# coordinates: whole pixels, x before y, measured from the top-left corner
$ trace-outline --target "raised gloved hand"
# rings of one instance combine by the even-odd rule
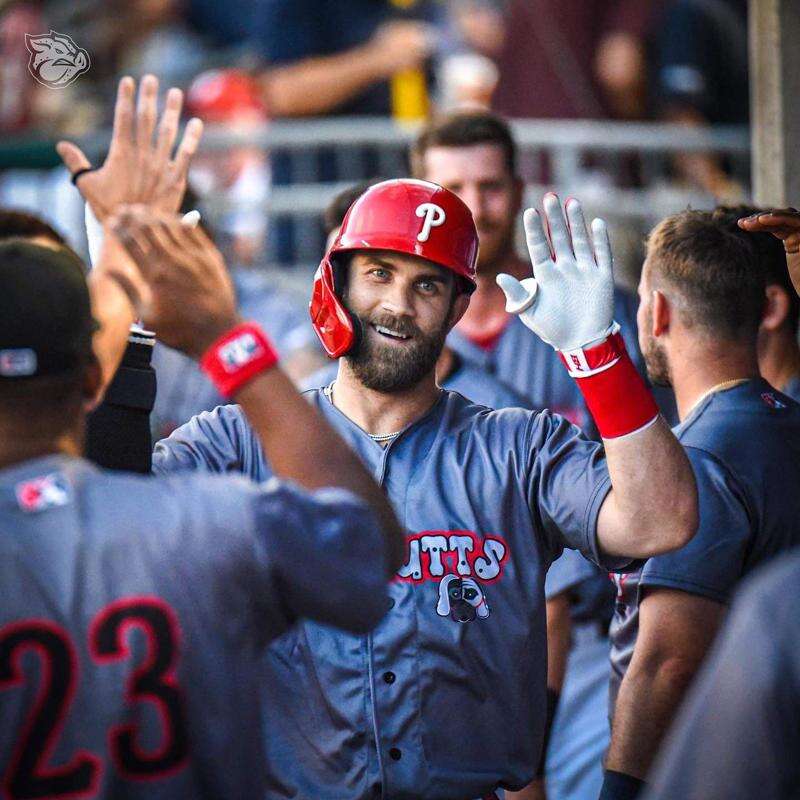
[[[520,281],[507,274],[499,274],[496,281],[506,294],[506,311],[519,315],[524,323],[544,341],[560,351],[579,349],[606,337],[613,320],[614,292],[611,249],[605,223],[598,218],[592,222],[592,240],[588,235],[580,202],[571,198],[566,203],[568,226],[556,194],[548,193],[543,200],[545,220],[550,236],[545,232],[539,212],[535,209],[526,210],[524,217],[527,244],[532,262],[534,276]]]

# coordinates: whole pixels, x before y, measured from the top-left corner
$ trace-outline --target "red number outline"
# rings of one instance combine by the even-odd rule
[[[139,748],[135,724],[123,724],[112,727],[108,734],[108,746],[110,755],[119,773],[128,780],[141,781],[159,780],[173,775],[185,768],[189,755],[188,750],[173,767],[150,774],[130,773],[119,756],[119,741],[127,732],[130,736],[135,754],[142,761],[157,760],[164,757],[174,745],[174,722],[161,697],[151,694],[137,694],[134,689],[136,681],[153,669],[160,647],[152,628],[145,619],[133,617],[125,619],[116,628],[114,653],[101,653],[98,649],[100,629],[107,623],[110,617],[118,612],[144,605],[156,608],[163,613],[169,628],[173,645],[168,664],[160,679],[161,683],[170,688],[182,699],[182,692],[175,673],[181,646],[181,631],[175,612],[165,601],[155,596],[131,596],[114,601],[103,608],[92,620],[89,632],[89,650],[94,661],[100,665],[109,664],[128,659],[132,656],[129,645],[129,630],[137,628],[143,632],[147,640],[147,657],[128,678],[125,689],[125,702],[129,705],[145,702],[154,702],[161,721],[164,741],[157,752],[145,752]]]
[[[0,639],[4,639],[20,631],[38,629],[56,635],[65,646],[69,660],[68,684],[55,721],[46,735],[44,747],[35,761],[33,776],[43,780],[61,777],[87,763],[92,766],[92,778],[89,788],[62,794],[58,797],[76,797],[94,795],[97,791],[104,765],[101,758],[87,750],[79,750],[66,765],[49,769],[45,766],[52,756],[52,752],[61,733],[76,691],[80,668],[71,639],[63,628],[48,620],[36,618],[9,624],[0,630]],[[3,783],[4,792],[10,798],[17,797],[9,786],[15,776],[33,728],[42,711],[52,687],[53,675],[52,654],[39,642],[30,640],[21,642],[10,651],[11,678],[0,680],[0,691],[25,684],[26,679],[21,663],[23,652],[33,649],[39,657],[43,673],[32,710],[28,714],[13,754],[5,773]]]

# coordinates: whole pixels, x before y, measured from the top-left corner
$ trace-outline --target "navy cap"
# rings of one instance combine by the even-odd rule
[[[92,333],[97,327],[91,315],[90,299],[81,261],[71,251],[37,245],[21,239],[0,242],[0,380],[15,380],[68,373],[92,359]]]

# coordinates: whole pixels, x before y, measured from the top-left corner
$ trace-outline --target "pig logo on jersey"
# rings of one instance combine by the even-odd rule
[[[67,505],[70,500],[69,485],[63,476],[57,473],[35,478],[18,484],[15,488],[15,493],[20,509],[28,513],[38,512],[55,507]]]
[[[90,57],[87,51],[77,46],[70,36],[50,30],[49,34],[37,35],[25,34],[26,46],[30,54],[28,69],[31,75],[40,83],[51,88],[63,88],[75,81],[78,77],[88,71],[91,65]]]
[[[458,530],[454,531],[425,531],[409,536],[407,541],[408,551],[407,561],[397,572],[397,580],[419,584],[430,582],[437,584],[436,613],[441,617],[447,617],[461,623],[487,618],[491,612],[485,593],[485,586],[501,579],[508,554],[508,548],[504,540],[496,536],[481,537],[470,531]]]
[[[444,209],[433,203],[421,203],[416,210],[416,216],[424,219],[422,228],[417,237],[418,241],[425,242],[429,239],[431,228],[443,225],[446,220],[446,215]]]
[[[441,581],[439,587],[439,597],[436,610],[438,615],[444,617],[448,616],[455,621],[462,623],[471,622],[479,618],[484,619],[489,616],[490,610],[480,585],[473,578],[461,578],[453,574],[448,574]]]

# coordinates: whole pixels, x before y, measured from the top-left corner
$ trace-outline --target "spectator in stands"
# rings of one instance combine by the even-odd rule
[[[214,199],[217,207],[213,209],[214,225],[219,237],[217,244],[229,260],[242,266],[250,266],[263,261],[267,228],[267,205],[271,183],[270,157],[261,146],[246,144],[246,140],[222,149],[212,149],[198,154],[193,163],[191,177],[192,183],[202,196]],[[206,124],[224,126],[224,132],[244,137],[267,122],[268,117],[254,79],[243,70],[225,69],[204,71],[193,80],[186,94],[187,114],[201,118]]]
[[[581,118],[604,118],[610,115],[622,118],[639,118],[645,113],[646,81],[645,39],[649,31],[656,0],[583,0],[579,3],[564,3],[559,0],[510,0],[505,16],[505,34],[498,39],[495,35],[496,50],[487,54],[495,57],[500,70],[500,80],[494,96],[494,109],[508,117]]]
[[[795,549],[755,575],[738,593],[725,628],[679,714],[652,777],[652,789],[646,794],[646,800],[673,800],[680,797],[696,800],[790,800],[800,783],[800,726],[800,616],[796,613],[800,599],[800,550]]]
[[[655,94],[660,117],[664,120],[694,126],[721,124],[747,124],[749,108],[748,85],[747,0],[677,0],[668,5],[658,30]],[[713,155],[686,153],[676,160],[677,170],[684,179],[720,198],[739,198],[743,193],[742,188],[732,182],[720,158]]]
[[[436,44],[431,25],[439,12],[433,0],[348,0],[267,0],[258,5],[254,23],[254,45],[267,66],[264,78],[266,104],[273,116],[319,115],[328,113],[381,115],[386,117],[392,112],[389,78],[403,70],[423,69]]]
[[[718,207],[714,216],[727,222],[756,248],[760,264],[765,271],[767,302],[758,335],[758,351],[759,369],[763,377],[774,387],[796,400],[800,401],[800,347],[798,343],[798,327],[800,323],[800,301],[790,280],[784,247],[781,241],[769,233],[763,232],[746,233],[737,228],[736,223],[738,219],[766,211],[755,207],[742,205],[734,207]]]

